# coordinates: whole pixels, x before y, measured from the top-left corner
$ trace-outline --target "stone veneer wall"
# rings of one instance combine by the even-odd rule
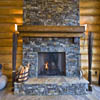
[[[66,26],[79,25],[79,0],[24,0],[24,15],[23,17],[24,21],[24,25],[28,25],[26,24],[31,25],[58,25],[56,26],[61,25],[59,26],[63,25]]]
[[[73,38],[33,38],[25,37],[27,38],[23,38],[23,65],[28,64],[26,63],[30,63],[31,65],[29,73],[30,77],[38,77],[38,52],[65,52],[65,54],[66,60],[65,58],[66,66],[66,76],[71,77],[79,76],[80,62],[80,51],[79,40],[77,37],[76,42],[77,43],[73,43]]]
[[[22,95],[20,96],[25,95],[41,95],[44,96],[42,95],[46,96],[51,95],[49,96],[60,95],[68,95],[66,94],[71,95],[86,95],[87,93],[86,88],[87,90],[88,84],[84,82],[84,83],[69,84],[68,83],[59,85],[57,84],[22,84],[18,83],[16,84],[15,82],[15,87],[14,94],[18,95]]]

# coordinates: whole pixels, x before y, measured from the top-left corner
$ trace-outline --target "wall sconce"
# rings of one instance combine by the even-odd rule
[[[85,28],[85,33],[87,30],[87,24],[84,24]]]
[[[15,24],[15,32],[17,32],[18,28],[17,29],[17,24]]]

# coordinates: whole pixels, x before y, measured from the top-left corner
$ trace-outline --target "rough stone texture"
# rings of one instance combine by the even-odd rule
[[[24,0],[24,15],[23,17],[25,26],[26,25],[55,25],[60,26],[58,25],[62,25],[66,26],[64,25],[70,26],[79,25],[79,0]]]
[[[88,90],[86,95],[64,95],[50,96],[32,96],[34,95],[30,96],[32,95],[24,96],[14,95],[12,91],[12,82],[6,86],[8,87],[2,91],[0,91],[0,100],[100,100],[100,86],[94,85],[92,85],[92,92],[88,92]]]
[[[86,90],[87,84],[70,84],[72,85],[67,84],[62,86],[63,85],[49,84],[37,84],[29,85],[31,84],[27,85],[29,84],[24,84],[20,85],[16,84],[15,87],[15,94],[20,95],[63,95],[67,94],[74,95],[81,95],[86,94]]]
[[[59,77],[46,78],[48,77],[44,78],[35,78],[37,79],[32,78],[30,79],[26,82],[22,84],[20,83],[15,83],[15,88],[14,93],[17,95],[63,95],[67,94],[74,95],[82,95],[87,93],[86,89],[88,88],[88,81],[86,81],[86,80],[82,78],[82,79],[77,78],[73,78]]]
[[[73,38],[31,38],[27,37],[29,38],[23,38],[23,65],[27,65],[25,64],[30,63],[31,66],[30,67],[29,76],[32,77],[38,77],[38,52],[65,52],[66,62],[65,60],[66,66],[66,76],[69,77],[74,77],[79,76],[80,68],[80,63],[79,65],[80,59],[80,51],[79,42],[76,43],[78,44],[73,43]],[[76,40],[79,41],[79,39]]]

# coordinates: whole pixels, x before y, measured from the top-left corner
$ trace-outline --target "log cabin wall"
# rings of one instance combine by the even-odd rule
[[[14,24],[16,24],[21,25],[23,22],[23,0],[0,0],[0,64],[4,65],[3,66],[3,73],[7,75],[9,79],[9,81],[11,80],[12,70],[12,37],[14,30]],[[82,25],[87,23],[88,27],[86,34],[89,32],[89,31],[94,33],[94,38],[93,55],[93,63],[92,74],[92,78],[95,82],[96,81],[98,80],[98,76],[100,69],[100,59],[99,55],[100,45],[100,11],[100,0],[80,0],[80,22]],[[81,48],[81,52],[82,56],[81,59],[82,69],[85,77],[87,78],[88,72],[88,62],[87,49],[88,51],[87,44],[87,34],[85,40],[85,45],[84,43],[84,39],[81,39],[81,44],[80,42]],[[22,60],[22,40],[20,39],[18,39],[18,43],[17,58],[17,67],[21,64]],[[83,49],[83,44],[84,44],[84,48]]]
[[[15,24],[20,24],[20,26],[23,22],[23,0],[0,0],[0,64],[4,65],[3,66],[3,73],[7,75],[9,79],[9,82],[12,78],[12,36],[15,29]],[[22,47],[21,49],[22,44],[22,40],[20,38],[18,41],[18,45],[17,60],[17,65],[18,67],[21,63],[22,55]]]
[[[87,42],[88,36],[87,38],[88,32],[93,32],[94,37],[93,46],[93,56],[92,71],[92,80],[94,81],[98,81],[98,77],[100,72],[100,51],[99,53],[100,49],[100,0],[80,0],[80,21],[81,25],[86,24],[87,24],[87,29],[85,33],[86,33],[85,43],[83,43],[82,42],[84,42],[83,38],[82,40],[81,38],[81,43],[80,42],[81,48],[81,52],[82,56],[81,59],[82,65],[82,69],[84,74],[84,78],[85,76],[87,79],[88,75],[88,57],[87,55],[88,51],[87,44],[88,46]],[[83,44],[84,44],[84,48],[83,45]]]

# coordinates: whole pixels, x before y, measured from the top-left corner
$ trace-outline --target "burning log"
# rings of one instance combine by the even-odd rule
[[[45,70],[48,71],[48,62],[46,62],[45,65]]]

